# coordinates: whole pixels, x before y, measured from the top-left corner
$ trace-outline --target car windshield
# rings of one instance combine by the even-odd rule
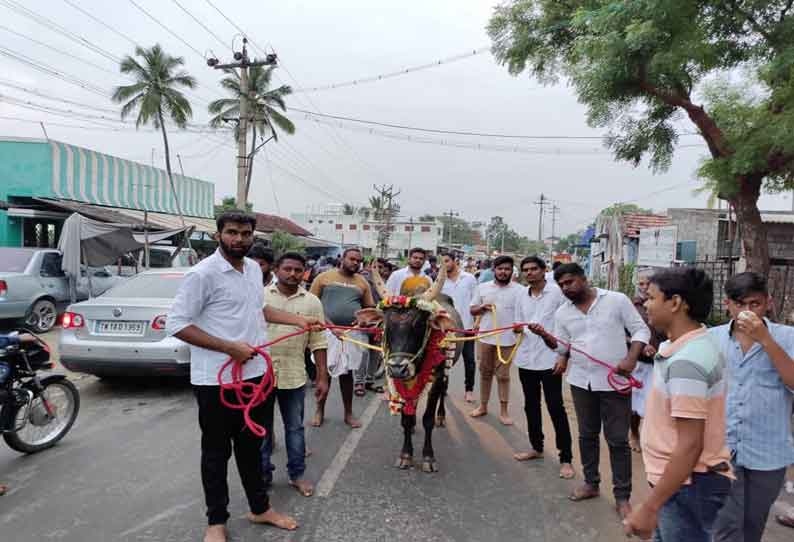
[[[101,297],[120,298],[174,298],[178,288],[184,278],[184,273],[161,273],[157,274],[145,274],[134,276],[104,293]]]
[[[34,254],[34,252],[30,250],[18,249],[2,249],[0,252],[0,272],[15,272],[19,273],[24,272],[27,266]]]
[[[154,247],[150,249],[150,267],[155,268],[166,268],[172,266],[171,259],[173,253],[165,249],[158,249]]]

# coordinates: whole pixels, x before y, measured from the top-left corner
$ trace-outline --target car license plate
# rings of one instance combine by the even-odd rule
[[[97,331],[99,334],[114,335],[143,335],[144,329],[144,322],[138,321],[98,321],[97,326]]]

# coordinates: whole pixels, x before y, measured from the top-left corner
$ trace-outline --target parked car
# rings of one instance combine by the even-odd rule
[[[189,373],[190,354],[188,344],[165,334],[166,316],[187,270],[183,268],[147,270],[110,289],[101,296],[69,306],[63,318],[59,344],[61,363],[70,370],[108,377],[163,374],[181,375]]]
[[[196,264],[199,260],[197,252],[191,248],[181,248],[165,245],[152,245],[150,248],[150,268],[165,268],[190,267]],[[145,269],[145,259],[144,252],[142,249],[133,253],[125,254],[120,260],[118,264],[109,267],[111,272],[118,275],[127,277],[132,276]]]
[[[22,319],[25,325],[38,333],[48,332],[56,323],[58,314],[70,301],[69,282],[68,278],[61,268],[62,254],[54,249],[17,248],[1,247],[0,252],[0,319]],[[124,278],[112,275],[106,268],[88,268],[88,274],[83,268],[82,275],[76,282],[76,299],[85,299],[89,297],[89,282],[92,295],[99,295]]]

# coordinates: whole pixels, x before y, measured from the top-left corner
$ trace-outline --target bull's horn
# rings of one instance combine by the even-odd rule
[[[434,300],[442,290],[446,277],[447,272],[446,267],[442,259],[436,279],[430,288],[430,289],[425,292],[422,297],[427,300],[430,301]]]
[[[383,299],[390,297],[387,289],[380,274],[379,266],[380,265],[376,263],[371,270],[370,275],[373,284],[379,296]]]

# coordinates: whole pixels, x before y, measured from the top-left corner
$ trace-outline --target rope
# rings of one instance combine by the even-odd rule
[[[261,438],[265,437],[267,433],[266,429],[251,418],[251,411],[266,401],[275,387],[275,378],[273,367],[272,358],[266,349],[271,346],[311,331],[311,328],[303,328],[285,335],[261,345],[254,347],[256,354],[263,359],[265,366],[265,371],[258,383],[243,381],[243,366],[252,361],[239,362],[230,357],[225,362],[218,373],[218,381],[220,388],[220,402],[227,408],[242,411],[245,425],[252,433]],[[353,326],[324,325],[321,329],[334,329],[343,330],[347,333],[354,331],[359,331],[367,333],[376,333],[380,331],[376,328],[368,328]],[[362,342],[343,335],[341,339],[364,346]],[[230,370],[230,382],[224,384],[223,377]],[[235,400],[229,400],[226,396],[227,392],[233,394]]]
[[[608,369],[607,382],[613,390],[621,394],[626,395],[630,394],[633,388],[641,389],[644,385],[631,375],[626,376],[620,373],[618,367],[607,362],[603,361],[576,347],[572,344],[557,337],[552,334],[547,332],[548,336],[571,351],[576,352],[584,356],[589,360]],[[511,325],[492,329],[472,335],[476,330],[466,329],[451,329],[447,332],[458,333],[463,333],[470,336],[462,337],[447,338],[443,341],[454,342],[459,342],[478,339],[500,334],[505,331],[511,330],[517,333],[524,327],[528,327],[530,323],[518,322]],[[511,356],[507,361],[508,364],[512,360],[520,342],[523,337],[522,333]],[[504,363],[502,359],[500,354],[500,360]]]
[[[521,325],[515,325],[508,327],[494,329],[479,333],[471,334],[477,329],[471,330],[450,330],[453,332],[461,332],[465,333],[465,337],[447,337],[441,342],[446,343],[465,342],[474,341],[493,336],[497,336],[497,342],[496,346],[497,352],[497,357],[500,363],[507,365],[511,364],[523,340],[524,336],[522,330],[523,324]],[[511,352],[507,359],[504,358],[502,353],[501,336],[505,330],[513,330],[518,336]],[[497,323],[496,314],[496,308],[492,305],[491,310],[493,323]]]

